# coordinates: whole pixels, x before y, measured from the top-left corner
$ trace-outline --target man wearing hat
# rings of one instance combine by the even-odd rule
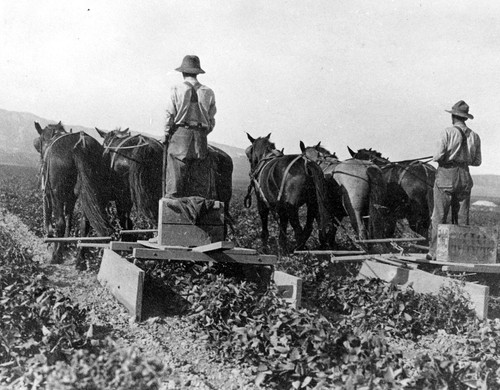
[[[184,82],[172,87],[171,92],[171,97],[167,105],[167,114],[165,130],[165,143],[168,143],[165,187],[165,196],[173,198],[192,196],[199,196],[209,199],[214,199],[214,177],[208,157],[207,135],[212,131],[215,125],[214,116],[216,112],[215,97],[214,92],[209,88],[201,84],[197,79],[197,75],[205,73],[201,67],[199,57],[192,55],[185,56],[181,65],[176,71],[182,72]]]
[[[462,100],[454,105],[451,110],[444,110],[450,113],[453,126],[446,128],[441,134],[437,151],[433,158],[438,164],[434,188],[434,205],[432,217],[432,229],[430,247],[427,259],[435,259],[437,246],[437,232],[438,224],[447,224],[447,217],[451,208],[451,222],[455,224],[469,225],[469,218],[470,196],[473,183],[469,170],[469,166],[478,166],[482,163],[480,137],[464,123],[473,117],[469,112],[469,106]]]

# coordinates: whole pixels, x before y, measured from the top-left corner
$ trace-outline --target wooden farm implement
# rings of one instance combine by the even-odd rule
[[[332,263],[348,262],[363,262],[359,274],[359,278],[378,278],[405,288],[411,286],[416,292],[437,294],[443,286],[450,286],[454,284],[459,284],[460,288],[468,294],[478,318],[483,319],[488,316],[489,287],[471,282],[458,282],[453,278],[457,273],[470,275],[483,273],[500,274],[500,265],[497,261],[498,233],[498,227],[459,226],[443,224],[438,226],[438,243],[436,260],[427,260],[425,253],[410,253],[403,249],[397,244],[409,243],[409,247],[421,249],[429,248],[413,243],[424,240],[424,238],[393,238],[357,241],[364,244],[389,243],[400,249],[398,253],[369,254],[356,251],[340,255],[334,251],[305,251],[299,253],[307,253],[329,256]],[[439,269],[447,273],[447,276],[440,276],[427,271]]]
[[[256,250],[236,247],[234,242],[225,241],[223,203],[194,197],[191,198],[171,199],[160,199],[158,229],[134,230],[121,231],[128,235],[133,234],[157,233],[157,236],[149,240],[140,240],[136,242],[111,241],[111,237],[78,237],[53,239],[47,238],[45,242],[76,242],[78,247],[97,247],[104,248],[98,279],[129,311],[134,318],[139,321],[143,319],[143,307],[145,272],[136,264],[141,261],[178,261],[200,263],[215,263],[238,264],[244,267],[257,267],[266,269],[261,275],[267,275],[265,282],[269,283],[272,277],[283,298],[296,307],[300,307],[301,293],[301,279],[273,269],[277,262],[277,256],[260,254]]]

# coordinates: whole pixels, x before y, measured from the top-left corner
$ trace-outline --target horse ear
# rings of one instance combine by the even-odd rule
[[[305,149],[306,149],[304,144],[303,141],[300,141],[299,145],[302,152],[303,153],[305,153]]]
[[[43,131],[43,130],[38,122],[34,122],[35,127],[39,135],[41,135]]]
[[[252,144],[256,141],[255,140],[249,133],[246,133],[248,138]]]
[[[317,150],[320,146],[321,142],[320,140],[316,146],[316,148]]]
[[[271,133],[270,133],[264,138],[269,139],[270,139]]]
[[[349,146],[347,147],[349,152],[352,157],[355,157],[356,153],[351,149],[350,148]]]
[[[105,137],[107,133],[105,130],[101,130],[96,127],[95,128],[95,129],[102,138],[106,138]]]

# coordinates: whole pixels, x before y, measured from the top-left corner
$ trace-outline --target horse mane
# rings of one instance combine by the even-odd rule
[[[321,153],[329,157],[331,157],[337,159],[336,153],[334,151],[333,153],[329,151],[329,150],[324,147],[320,145],[316,145],[318,146],[315,146],[316,150]]]
[[[381,153],[376,150],[371,148],[370,149],[362,148],[364,149],[359,149],[356,154],[356,156],[364,156],[375,157],[389,161],[389,159],[385,157],[383,157]]]
[[[60,120],[57,124],[49,124],[45,127],[53,131],[53,134],[67,133],[67,132],[61,122]]]

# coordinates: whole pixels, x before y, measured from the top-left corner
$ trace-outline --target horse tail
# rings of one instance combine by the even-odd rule
[[[426,197],[429,215],[430,220],[432,217],[433,210],[434,204],[434,184],[435,180],[436,170],[432,165],[426,163],[421,165],[424,169],[426,176],[426,182],[427,186]]]
[[[222,150],[211,145],[209,145],[209,155],[211,166],[211,172],[215,175],[214,179],[215,189],[217,200],[224,203],[224,216],[230,228],[234,231],[234,220],[230,214],[229,210],[232,193],[232,175],[234,167],[233,162],[230,156]]]
[[[147,145],[137,147],[133,150],[129,174],[129,181],[132,200],[138,214],[146,218],[155,225],[157,221],[159,208],[158,202],[162,195],[162,163],[163,145],[152,140],[147,140]]]
[[[107,170],[102,161],[102,150],[99,148],[91,148],[87,141],[76,145],[73,150],[74,159],[78,174],[79,192],[80,201],[83,213],[89,221],[91,225],[97,232],[100,236],[108,236],[114,231],[107,217],[106,206],[110,198],[106,181],[109,177],[106,174]]]
[[[46,230],[47,237],[52,237],[53,233],[51,227],[51,223],[52,217],[51,213],[52,207],[51,190],[49,178],[49,163],[42,159],[40,169],[40,184],[42,195],[43,219],[44,226]]]
[[[323,171],[321,169],[316,163],[310,162],[307,165],[309,174],[312,178],[314,184],[317,204],[318,210],[318,221],[320,236],[320,240],[326,240],[328,229],[329,224],[331,221],[331,217],[330,213],[328,209],[328,200]]]
[[[389,215],[389,210],[386,204],[387,192],[387,188],[385,180],[381,171],[377,166],[370,166],[366,168],[370,186],[369,193],[369,230],[368,228],[369,238],[383,238],[386,236],[386,232],[392,230],[392,224],[394,221],[394,229],[395,227],[395,219]],[[386,226],[391,223],[390,227]]]

